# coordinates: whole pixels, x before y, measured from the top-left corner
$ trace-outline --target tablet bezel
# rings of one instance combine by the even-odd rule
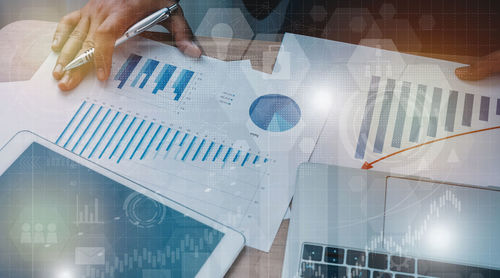
[[[7,144],[0,149],[0,177],[13,164],[26,149],[34,143],[37,143],[75,162],[128,187],[133,190],[146,196],[158,202],[190,217],[197,221],[223,233],[223,237],[215,249],[196,275],[196,277],[223,277],[237,257],[245,244],[245,238],[241,233],[214,220],[198,213],[181,204],[174,201],[163,195],[157,193],[95,163],[73,153],[29,131],[21,131],[8,141]]]

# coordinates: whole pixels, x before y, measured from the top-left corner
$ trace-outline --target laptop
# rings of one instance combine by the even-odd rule
[[[222,277],[234,261],[246,242],[241,234],[146,188],[78,156],[30,132],[21,132],[0,150],[0,278],[22,278],[26,277],[49,278],[97,278],[120,277],[125,278]]]
[[[375,171],[316,164],[302,164],[298,170],[296,191],[292,205],[291,218],[282,277],[410,278],[431,277],[456,278],[489,278],[500,277],[500,189],[438,181],[415,177],[397,176]]]

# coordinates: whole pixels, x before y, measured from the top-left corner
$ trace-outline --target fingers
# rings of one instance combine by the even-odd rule
[[[71,13],[63,17],[57,26],[53,39],[52,46],[51,46],[53,51],[58,52],[62,47],[65,43],[71,33],[80,20],[81,14],[79,10]]]
[[[73,59],[81,48],[84,41],[87,36],[88,31],[90,22],[89,18],[86,17],[81,19],[76,27],[72,32],[63,47],[60,55],[56,63],[53,73],[54,78],[58,80],[63,77],[63,70],[66,65]]]
[[[120,24],[120,19],[114,16],[110,16],[98,27],[94,34],[91,35],[95,45],[94,59],[94,63],[98,79],[104,81],[108,79],[110,74],[112,62],[112,57],[114,50],[115,41],[121,34],[125,32],[123,25],[124,24]]]
[[[201,56],[202,52],[200,48],[193,42],[193,35],[192,31],[184,17],[181,7],[172,14],[170,18],[161,23],[161,25],[168,29],[173,35],[175,39],[177,47],[184,53],[189,56],[197,58]]]
[[[455,72],[458,78],[469,81],[475,81],[483,79],[495,73],[500,72],[500,50],[482,58],[475,63],[469,66],[457,68]]]

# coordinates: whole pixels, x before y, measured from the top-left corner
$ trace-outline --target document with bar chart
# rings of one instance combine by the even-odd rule
[[[55,130],[49,137],[59,146],[112,170],[213,219],[243,232],[249,246],[268,251],[292,197],[296,166],[308,160],[328,113],[318,113],[310,101],[314,94],[291,93],[282,81],[260,81],[257,87],[250,84],[246,75],[238,72],[240,67],[231,68],[230,64],[203,57],[200,61],[184,57],[177,49],[148,42],[148,47],[143,47],[144,41],[137,40],[115,54],[111,77],[105,87],[90,78],[66,98],[59,96],[51,106],[66,108],[60,117],[64,122],[52,123],[49,128],[34,127],[42,135],[49,134],[46,129]],[[38,101],[47,101],[40,97]]]
[[[335,87],[344,89],[332,93],[333,102],[343,103],[332,110],[312,157],[312,161],[358,168],[372,169],[398,174],[413,175],[448,181],[481,185],[500,186],[495,169],[500,161],[498,156],[500,136],[500,96],[498,92],[500,80],[495,78],[479,82],[462,82],[455,77],[454,71],[460,64],[360,46],[354,46],[332,42],[323,42],[330,47],[342,48],[352,58],[346,59],[345,72],[342,79],[337,79]],[[364,56],[365,64],[357,63],[355,55]],[[395,66],[399,60],[405,63],[399,69]],[[369,57],[374,57],[373,64]]]

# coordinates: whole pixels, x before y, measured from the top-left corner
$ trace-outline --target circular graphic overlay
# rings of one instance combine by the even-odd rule
[[[136,193],[132,193],[134,194],[129,195],[124,204],[123,208],[130,222],[135,225],[142,228],[149,228],[153,227],[158,224],[162,223],[166,215],[166,211],[165,206],[143,195]]]
[[[255,100],[250,107],[249,112],[251,119],[255,125],[264,130],[275,132],[284,132],[296,126],[301,117],[301,110],[295,101],[286,96],[278,94],[270,94],[259,97]]]

